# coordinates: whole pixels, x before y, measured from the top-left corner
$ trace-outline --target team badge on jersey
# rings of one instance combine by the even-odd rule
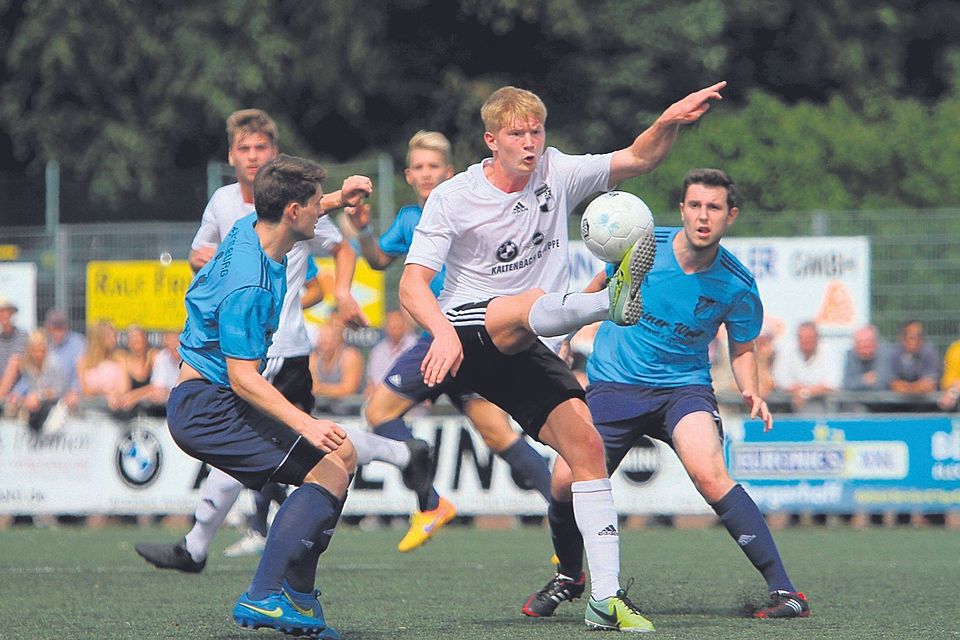
[[[518,254],[518,246],[512,241],[507,240],[498,247],[496,255],[497,259],[502,262],[508,262],[514,259]]]
[[[545,183],[535,190],[538,205],[540,212],[547,212],[552,209],[555,202],[552,192]]]

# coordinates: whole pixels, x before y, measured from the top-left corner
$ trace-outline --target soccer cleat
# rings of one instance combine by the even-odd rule
[[[200,573],[205,568],[206,558],[198,562],[194,560],[186,548],[185,539],[176,544],[166,543],[140,543],[135,545],[135,551],[148,562],[160,569],[174,569],[188,573]]]
[[[272,594],[261,600],[251,600],[247,593],[243,593],[236,602],[233,609],[233,617],[236,623],[243,627],[255,629],[266,627],[271,628],[289,635],[317,637],[327,629],[325,622],[322,617],[318,618],[301,613],[291,600],[284,593]]]
[[[623,258],[615,273],[608,282],[608,290],[610,302],[610,319],[618,325],[633,325],[640,321],[643,308],[641,286],[643,279],[652,267],[656,253],[656,242],[653,234],[646,234],[637,240],[630,252]]]
[[[537,592],[529,597],[521,610],[523,614],[532,617],[548,617],[553,615],[557,607],[563,602],[576,600],[583,594],[585,587],[585,574],[581,572],[578,579],[574,580],[568,577],[558,573],[542,588]]]
[[[402,478],[405,486],[419,495],[427,492],[430,488],[432,481],[432,463],[429,445],[425,441],[418,439],[411,439],[404,442],[410,452],[410,459],[407,465],[402,471]]]
[[[416,511],[410,518],[411,525],[407,533],[398,545],[398,551],[403,552],[408,552],[424,544],[441,528],[456,516],[456,509],[453,504],[441,496],[437,508],[429,511]]]
[[[310,594],[293,590],[285,579],[283,583],[283,593],[291,603],[296,611],[303,615],[317,619],[325,625],[327,624],[324,617],[322,607],[319,600],[321,593],[319,589],[314,589]],[[314,637],[323,640],[340,640],[341,636],[333,627],[326,626],[325,630]]]
[[[588,628],[596,630],[617,630],[623,632],[654,632],[654,625],[640,613],[639,608],[626,596],[632,582],[632,578],[626,589],[619,589],[616,595],[597,601],[592,596],[589,598],[584,618],[584,622]]]
[[[229,546],[224,551],[224,555],[230,558],[257,555],[261,554],[266,544],[266,537],[251,529],[248,529],[240,540]]]
[[[810,614],[810,607],[805,595],[800,592],[792,592],[780,590],[770,593],[771,602],[769,606],[753,614],[754,617],[767,619],[778,618],[785,618],[808,617]]]

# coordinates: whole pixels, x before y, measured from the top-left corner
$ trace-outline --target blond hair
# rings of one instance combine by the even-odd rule
[[[226,119],[226,129],[228,140],[228,147],[232,147],[240,134],[245,136],[255,133],[261,133],[268,137],[273,145],[277,147],[279,142],[276,124],[265,111],[258,109],[243,109],[233,113]]]
[[[101,320],[88,329],[87,342],[87,347],[85,353],[85,363],[87,367],[94,368],[102,362],[106,360],[115,360],[116,346],[108,346],[107,341],[109,333],[116,334],[116,330],[110,321],[105,320]]]
[[[541,99],[534,93],[530,91],[511,86],[505,86],[494,92],[486,101],[481,108],[481,116],[486,131],[494,134],[504,127],[508,127],[517,122],[525,122],[532,119],[540,120],[541,125],[545,126],[547,117],[547,110]]]
[[[409,167],[413,151],[420,149],[438,152],[442,155],[446,164],[450,164],[451,148],[451,143],[445,135],[436,131],[432,131],[420,130],[413,135],[408,144],[408,151],[406,157],[406,163]]]
[[[46,357],[46,352],[45,350],[44,360],[37,362],[33,359],[31,347],[42,346],[46,350],[46,337],[43,331],[39,330],[34,330],[28,336],[26,342],[26,346],[21,364],[21,372],[35,377],[39,375],[43,370]]]

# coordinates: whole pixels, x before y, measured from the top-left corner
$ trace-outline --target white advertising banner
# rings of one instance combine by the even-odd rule
[[[166,513],[193,514],[198,496],[198,489],[207,469],[200,463],[184,454],[173,442],[162,420],[147,419],[125,423],[91,412],[72,420],[56,435],[34,436],[26,427],[9,420],[0,420],[0,514],[74,514],[107,513],[134,514]],[[437,452],[436,486],[439,492],[453,501],[461,515],[500,514],[545,514],[546,504],[537,492],[519,487],[505,462],[492,454],[462,416],[412,419],[414,433],[430,443]],[[694,514],[711,512],[693,486],[671,450],[658,441],[633,450],[613,478],[614,495],[619,511],[624,514]],[[403,486],[398,469],[376,461],[359,470],[343,513],[349,514],[407,514],[417,506],[414,495]],[[553,451],[534,442],[544,457],[552,460]],[[338,420],[361,427],[359,420]]]
[[[36,265],[31,262],[0,262],[0,297],[6,298],[15,303],[18,308],[18,312],[14,317],[14,324],[23,330],[28,331],[36,328],[37,317],[36,298],[36,284],[37,272]]]

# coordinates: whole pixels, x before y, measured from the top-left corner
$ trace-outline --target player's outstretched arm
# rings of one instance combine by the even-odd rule
[[[344,181],[340,190],[324,194],[321,199],[321,207],[325,213],[350,206],[356,206],[362,202],[364,198],[369,197],[373,189],[372,181],[367,176],[350,176]]]
[[[773,417],[765,401],[759,393],[759,377],[755,349],[755,341],[744,343],[738,343],[730,341],[730,352],[731,368],[737,385],[741,392],[745,408],[749,411],[752,419],[761,419],[764,423],[764,431],[770,431],[773,427]]]
[[[355,207],[346,207],[344,211],[353,227],[357,230],[361,253],[371,267],[376,270],[384,270],[393,262],[396,256],[392,256],[385,253],[380,249],[379,240],[372,231],[370,226],[371,220],[371,209],[369,204],[363,203]]]
[[[238,396],[263,413],[287,425],[323,452],[330,453],[338,449],[346,437],[346,433],[337,424],[327,420],[318,420],[297,408],[284,398],[281,393],[260,375],[256,360],[242,360],[226,357],[227,370],[231,386]]]
[[[651,126],[639,135],[629,147],[615,152],[611,160],[609,187],[611,188],[624,180],[652,171],[669,153],[678,135],[680,126],[696,122],[709,110],[711,100],[722,100],[720,92],[726,85],[726,81],[722,81],[690,94],[666,109]]]
[[[351,292],[351,288],[356,266],[356,253],[347,241],[339,243],[333,250],[334,264],[334,295],[335,303],[338,313],[348,328],[356,329],[369,326],[369,322]]]
[[[429,286],[430,282],[437,272],[423,265],[411,263],[406,265],[399,284],[399,296],[401,304],[421,326],[425,328],[433,337],[433,341],[421,365],[425,383],[431,387],[441,382],[448,374],[456,376],[463,358],[462,346],[455,330],[440,308]]]

